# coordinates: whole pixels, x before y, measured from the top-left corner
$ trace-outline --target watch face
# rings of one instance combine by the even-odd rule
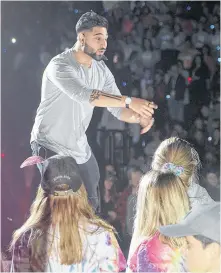
[[[131,102],[131,98],[127,97],[125,101],[127,103],[125,104],[130,104]]]

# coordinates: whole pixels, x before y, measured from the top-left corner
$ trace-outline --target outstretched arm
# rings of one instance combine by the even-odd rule
[[[102,107],[106,107],[110,110],[112,114],[118,118],[122,109],[126,107],[125,101],[126,97],[122,96],[116,85],[114,78],[111,72],[106,67],[106,82],[104,86],[103,90],[96,90],[87,87],[78,74],[66,61],[62,60],[63,61],[54,59],[49,65],[46,71],[45,76],[58,87],[58,88],[72,99],[81,102],[90,102],[93,106]],[[147,101],[143,99],[136,98],[132,98],[132,101],[130,105],[130,109],[142,116],[147,118],[151,116],[157,107],[156,105]]]
[[[148,118],[148,117],[152,117],[153,113],[154,113],[154,109],[157,109],[157,105],[153,103],[143,99],[133,97],[131,98],[132,100],[130,104],[130,109],[126,109],[126,104],[125,102],[126,96],[114,95],[103,92],[102,91],[94,90],[91,95],[90,98],[90,102],[93,106],[102,107],[107,107],[114,108],[116,107],[125,108],[123,113],[124,119],[123,121],[127,122],[134,123],[134,121],[130,121],[132,117],[134,112],[140,115],[140,116]]]

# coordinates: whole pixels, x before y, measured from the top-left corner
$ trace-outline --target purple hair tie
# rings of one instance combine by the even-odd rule
[[[177,176],[183,175],[181,174],[184,172],[184,168],[182,166],[178,166],[170,162],[164,164],[162,169],[164,170],[162,171],[170,171],[172,172]]]

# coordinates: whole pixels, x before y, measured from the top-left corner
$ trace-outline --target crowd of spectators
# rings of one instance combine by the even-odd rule
[[[200,182],[208,191],[214,200],[220,200],[220,174],[219,170],[220,154],[220,40],[220,6],[218,2],[211,3],[205,2],[187,3],[169,1],[163,2],[136,1],[134,2],[122,3],[107,11],[107,16],[110,23],[110,32],[113,46],[111,48],[112,53],[113,67],[119,87],[130,92],[131,96],[136,96],[151,100],[158,104],[159,108],[155,115],[155,126],[146,136],[141,137],[137,125],[129,126],[133,145],[128,170],[133,172],[127,178],[127,185],[119,196],[119,202],[115,202],[115,217],[120,220],[126,242],[131,234],[128,218],[132,220],[133,208],[137,198],[132,198],[133,185],[136,181],[136,173],[149,171],[153,154],[161,141],[167,137],[176,136],[186,139],[194,145],[200,156],[203,168]],[[101,128],[122,130],[126,129],[118,121],[110,119],[108,111],[104,111],[103,118],[99,124]]]

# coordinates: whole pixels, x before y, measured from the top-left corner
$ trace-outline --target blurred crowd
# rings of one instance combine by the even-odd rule
[[[103,10],[102,15],[106,16],[109,22],[109,40],[108,49],[109,59],[108,64],[122,93],[143,98],[154,101],[159,107],[155,116],[155,126],[146,136],[139,136],[139,125],[131,125],[129,129],[132,142],[130,149],[130,155],[124,178],[119,174],[117,165],[106,164],[101,184],[102,216],[117,229],[119,236],[119,243],[126,254],[129,247],[128,243],[132,233],[134,210],[138,185],[141,177],[149,169],[153,154],[163,139],[173,136],[177,136],[186,139],[194,145],[200,156],[203,167],[201,175],[200,184],[206,188],[212,198],[216,201],[220,200],[220,173],[219,169],[220,155],[220,2],[190,2],[168,1],[164,2],[154,1],[138,1],[128,2],[117,2],[103,3]],[[53,56],[73,46],[76,36],[74,29],[80,10],[75,8],[75,2],[60,2],[53,4],[59,12],[55,14],[52,9],[42,21],[35,17],[35,28],[26,25],[23,31],[27,37],[32,37],[34,31],[36,37],[41,37],[39,42],[34,38],[30,42],[33,46],[29,53],[21,43],[11,64],[19,79],[23,70],[26,74],[27,82],[22,82],[20,87],[29,91],[21,93],[21,98],[35,97],[36,101],[32,104],[27,104],[27,111],[31,111],[32,116],[25,126],[26,130],[20,131],[20,148],[24,150],[24,145],[28,146],[30,128],[40,96],[41,77],[45,67]],[[96,124],[95,129],[100,128],[126,130],[125,125],[108,116],[108,112],[103,111],[103,116]],[[49,10],[50,3],[46,2],[38,5],[38,15],[45,10]],[[31,170],[25,174],[27,182],[33,176]],[[30,6],[26,11],[28,16]],[[25,111],[23,115],[28,116]]]
[[[127,185],[123,190],[119,188],[116,177],[108,174],[104,180],[104,191],[102,192],[104,213],[112,224],[114,223],[120,232],[126,236],[125,243],[132,232],[132,221],[134,214],[133,209],[136,203],[136,189],[143,172],[149,171],[152,158],[155,151],[163,139],[173,136],[177,136],[186,139],[193,144],[200,156],[203,168],[201,175],[200,184],[204,186],[214,200],[220,200],[220,172],[219,168],[220,156],[220,3],[203,2],[189,3],[169,1],[163,2],[135,1],[127,3],[123,2],[106,13],[110,24],[109,32],[112,36],[113,47],[111,47],[116,78],[119,88],[129,87],[129,91],[132,96],[136,96],[151,100],[158,104],[159,108],[155,115],[155,127],[145,136],[140,136],[139,126],[131,124],[129,129],[132,140],[132,144],[125,185]],[[100,123],[100,128],[125,130],[124,126],[112,118],[106,110]],[[112,168],[113,173],[117,170],[107,164],[106,168]],[[197,13],[197,18],[192,14]],[[121,194],[115,194],[120,190]]]

